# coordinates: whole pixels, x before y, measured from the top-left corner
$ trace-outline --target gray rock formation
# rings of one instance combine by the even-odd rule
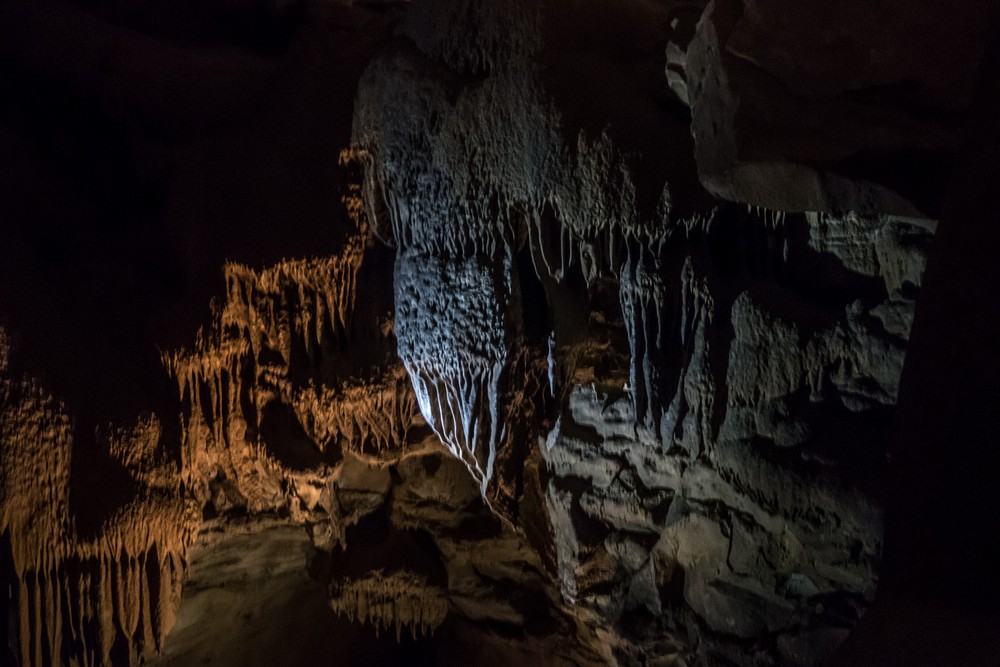
[[[613,117],[598,135],[572,134],[575,117],[600,114],[601,101],[567,106],[554,76],[539,64],[557,60],[560,45],[535,38],[563,17],[560,6],[512,9],[504,20],[470,9],[483,22],[476,46],[464,45],[463,12],[436,14],[433,2],[411,12],[412,48],[402,45],[374,63],[362,83],[355,128],[374,228],[397,246],[396,306],[421,312],[423,343],[455,359],[451,339],[501,331],[504,318],[528,320],[516,299],[495,298],[473,318],[439,310],[441,303],[471,304],[495,288],[455,278],[437,282],[469,293],[441,297],[438,285],[414,289],[410,248],[436,239],[421,272],[463,251],[477,253],[497,274],[510,275],[511,256],[528,257],[549,304],[546,318],[554,328],[563,401],[552,422],[538,433],[544,519],[533,518],[537,501],[517,506],[514,523],[545,529],[532,539],[549,556],[567,614],[608,624],[603,637],[621,661],[664,652],[680,664],[813,664],[833,649],[874,596],[882,537],[878,481],[884,473],[885,444],[879,435],[895,400],[913,304],[933,223],[876,214],[893,206],[873,204],[846,215],[745,210],[701,197],[680,164],[649,174],[641,146],[613,133]],[[591,321],[584,332],[561,311],[571,303],[591,303]],[[506,347],[542,347],[528,332]],[[490,36],[498,28],[512,32],[511,42],[499,46]],[[609,295],[621,302],[618,310],[599,308]],[[457,135],[456,127],[479,127],[476,133]],[[495,243],[474,240],[504,238],[502,253]],[[805,208],[825,210],[830,204],[811,202]],[[586,31],[587,15],[573,27]],[[456,56],[475,52],[474,62]]]

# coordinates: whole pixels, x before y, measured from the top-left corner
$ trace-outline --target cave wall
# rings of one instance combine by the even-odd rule
[[[146,119],[124,145],[153,140],[174,165],[271,164],[263,173],[209,182],[202,209],[183,175],[160,181],[166,197],[148,210],[154,242],[163,229],[185,259],[191,294],[138,312],[153,328],[201,298],[200,315],[186,314],[148,341],[119,336],[156,382],[127,373],[143,391],[103,390],[73,379],[92,362],[43,361],[50,342],[15,291],[3,300],[0,524],[8,655],[19,664],[172,664],[170,627],[198,590],[181,597],[193,554],[211,579],[229,540],[251,540],[265,554],[285,523],[311,542],[303,561],[340,623],[362,623],[398,642],[407,634],[429,664],[446,664],[476,645],[475,661],[496,664],[816,665],[831,657],[873,603],[882,577],[892,424],[913,320],[961,121],[968,108],[992,13],[969,2],[945,32],[932,11],[851,10],[859,25],[878,25],[883,32],[859,35],[779,2],[425,1],[260,7],[239,30],[240,7],[221,8],[217,24],[190,7],[170,24],[153,4],[109,17],[94,8],[58,3],[54,24],[20,2],[1,10],[27,34],[71,36],[59,53],[11,39],[2,55],[22,75],[45,71],[73,90],[97,91],[96,113],[126,108]],[[241,137],[266,138],[279,111],[256,112],[226,140],[206,139],[252,89],[282,109],[338,110],[319,139],[258,139],[259,153],[240,148]],[[105,66],[74,56],[87,48],[72,27],[81,21],[127,52],[107,59],[116,75],[93,79]],[[158,56],[162,72],[189,61],[202,68],[147,99],[160,70],[133,66],[132,53]],[[175,40],[198,31],[230,45],[212,58]],[[80,349],[115,350],[87,325]],[[21,146],[23,124],[6,109],[4,130]],[[332,79],[303,64],[344,59]],[[900,40],[901,33],[939,37],[931,50]],[[45,266],[17,254],[11,266],[41,275]],[[357,90],[354,106],[328,100],[338,89]],[[280,173],[291,164],[304,179],[327,178],[315,188]],[[361,660],[398,655],[373,642]],[[13,224],[4,233],[28,249],[33,242]],[[217,286],[208,317],[206,279],[214,271]],[[273,195],[235,204],[264,183]],[[175,646],[198,644],[181,623]],[[220,210],[232,222],[198,231]],[[213,241],[246,227],[238,243]],[[197,90],[228,85],[204,102]],[[324,191],[321,206],[299,194]],[[300,158],[324,150],[322,163]]]

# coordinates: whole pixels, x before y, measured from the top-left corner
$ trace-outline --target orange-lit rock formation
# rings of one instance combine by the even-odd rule
[[[0,331],[0,439],[4,444],[0,464],[0,533],[10,550],[16,580],[16,617],[10,625],[16,629],[16,648],[24,665],[61,664],[101,665],[127,661],[145,651],[159,649],[175,618],[187,567],[187,551],[197,527],[195,509],[182,490],[180,469],[169,453],[156,417],[142,417],[132,426],[102,430],[97,436],[98,475],[116,481],[121,503],[107,508],[90,493],[73,493],[89,484],[73,461],[73,456],[85,456],[88,448],[74,444],[69,414],[33,378],[13,376],[8,367],[10,347],[6,334]]]

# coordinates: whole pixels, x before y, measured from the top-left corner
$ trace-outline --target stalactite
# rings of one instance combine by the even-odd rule
[[[405,444],[409,431],[421,421],[418,405],[411,385],[404,372],[395,372],[363,382],[343,382],[336,388],[311,385],[298,391],[294,403],[297,414],[306,416],[305,424],[308,434],[318,443],[339,442],[348,449],[361,453],[375,453]]]
[[[375,627],[376,631],[395,630],[396,638],[400,640],[402,628],[408,628],[413,637],[430,634],[444,622],[449,607],[446,592],[415,573],[404,571],[388,573],[378,570],[363,578],[335,581],[330,587],[330,606],[336,613],[356,622],[367,623]]]
[[[291,374],[323,376],[325,357],[340,354],[343,344],[351,340],[358,276],[370,238],[358,202],[349,207],[356,217],[357,228],[337,255],[317,259],[287,260],[259,271],[238,263],[225,266],[226,300],[214,310],[211,324],[199,332],[193,348],[162,355],[164,365],[176,382],[183,405],[182,468],[185,481],[203,503],[209,498],[209,481],[220,475],[238,484],[250,511],[272,509],[279,503],[295,503],[295,471],[286,470],[273,452],[259,438],[265,407],[274,403],[305,408],[301,390]],[[358,415],[362,428],[376,434],[377,446],[387,446],[388,439],[405,430],[396,420],[388,436],[372,416]],[[299,410],[298,419],[315,422],[315,416]]]
[[[428,424],[453,455],[464,462],[484,495],[492,474],[498,446],[504,437],[504,427],[500,419],[499,390],[503,364],[498,363],[489,368],[471,369],[462,374],[443,376],[438,369],[423,366],[417,362],[409,362],[407,366],[421,411]]]
[[[158,649],[171,626],[185,573],[186,552],[192,534],[188,527],[195,519],[179,491],[180,480],[175,463],[166,459],[160,448],[160,428],[154,417],[131,426],[98,433],[100,442],[133,479],[138,489],[134,497],[103,520],[97,533],[80,535],[72,515],[69,491],[70,460],[73,444],[71,427],[63,409],[32,381],[1,377],[0,435],[5,446],[0,457],[0,534],[8,535],[16,578],[18,651],[24,665],[55,665],[59,664],[108,665],[115,634],[120,633],[136,653]],[[168,572],[156,554],[167,554],[171,565]]]
[[[785,224],[786,212],[756,205],[745,204],[747,214],[754,218],[761,221],[771,229],[777,229]]]
[[[500,385],[517,326],[508,310],[513,287],[509,257],[497,263],[477,258],[457,261],[407,252],[397,258],[395,276],[398,353],[408,371],[423,418],[453,454],[465,463],[485,494],[499,443],[503,437],[503,418],[499,401]]]
[[[166,544],[177,536],[161,536],[170,563],[147,561],[151,554],[155,556],[160,550],[133,552],[124,550],[116,557],[107,543],[76,545],[79,553],[52,564],[41,564],[19,573],[19,651],[26,665],[57,665],[69,660],[92,665],[110,665],[115,634],[120,632],[138,653],[159,650],[175,619],[184,573],[172,564],[180,557],[181,542],[172,547]],[[83,555],[89,552],[100,552],[93,556]]]
[[[672,428],[671,432],[661,434],[665,438],[669,438],[670,444],[686,450],[695,457],[706,451],[714,435],[712,421],[716,390],[715,383],[709,363],[709,331],[714,315],[714,302],[704,278],[696,275],[692,261],[688,256],[682,266],[679,286],[680,296],[679,317],[675,316],[671,324],[680,330],[672,335],[671,339],[680,343],[680,350],[675,352],[681,359],[674,395],[667,408],[664,425]]]
[[[634,241],[629,244],[629,251],[620,276],[620,294],[625,325],[631,348],[630,383],[637,420],[655,431],[659,429],[663,400],[660,376],[665,351],[662,343],[664,332],[663,322],[667,303],[667,287],[660,272],[659,261],[644,244]]]

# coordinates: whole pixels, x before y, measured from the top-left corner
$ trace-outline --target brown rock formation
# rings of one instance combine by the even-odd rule
[[[10,345],[5,333],[0,332],[0,406],[0,440],[5,444],[0,466],[0,535],[4,535],[16,581],[5,583],[17,586],[15,615],[11,622],[13,645],[24,664],[65,664],[96,665],[125,662],[147,650],[158,650],[173,624],[186,570],[186,553],[196,527],[191,505],[182,490],[179,471],[167,454],[157,418],[141,417],[134,426],[99,433],[98,442],[107,456],[98,469],[115,483],[123,501],[101,516],[103,507],[83,505],[73,488],[87,483],[71,459],[83,453],[74,444],[70,419],[64,410],[30,377],[18,377],[9,370]]]

